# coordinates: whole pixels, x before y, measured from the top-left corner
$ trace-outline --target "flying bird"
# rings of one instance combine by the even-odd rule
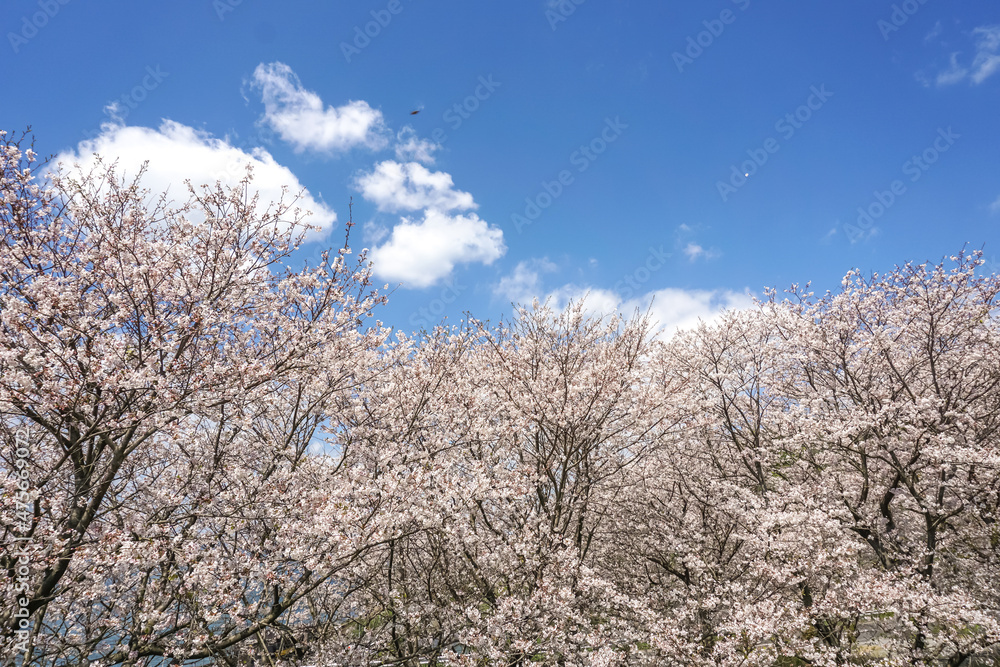
[[[421,110],[415,110],[410,112],[410,115],[415,115],[421,112],[419,111]]]

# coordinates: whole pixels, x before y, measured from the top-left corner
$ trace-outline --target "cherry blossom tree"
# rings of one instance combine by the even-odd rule
[[[495,326],[473,319],[412,335],[386,331],[373,315],[384,299],[372,287],[364,254],[352,262],[347,246],[297,270],[288,266],[308,227],[291,199],[267,204],[254,197],[251,172],[239,187],[189,186],[180,204],[99,162],[93,172],[56,168],[45,180],[34,177],[34,152],[4,137],[0,219],[0,432],[3,438],[1,651],[39,665],[423,665],[612,667],[708,664],[730,667],[962,665],[1000,645],[1000,451],[1000,332],[996,323],[1000,277],[983,274],[981,253],[962,253],[936,265],[905,265],[867,279],[851,271],[839,291],[818,297],[801,287],[677,334],[656,334],[647,316],[591,318],[579,302],[561,310],[537,302]]]
[[[27,531],[17,529],[14,478],[4,478],[2,652],[32,655],[36,664],[150,664],[159,657],[231,663],[247,647],[270,645],[269,652],[292,652],[337,619],[343,591],[327,585],[366,550],[392,534],[393,517],[342,457],[307,455],[334,411],[372,368],[383,334],[379,324],[368,319],[381,299],[371,288],[364,256],[352,265],[347,248],[324,255],[318,265],[295,271],[284,264],[308,230],[291,203],[263,206],[253,194],[251,173],[238,188],[192,187],[181,204],[141,189],[141,173],[128,182],[102,162],[90,173],[55,168],[48,183],[37,179],[31,168],[35,154],[9,138],[0,149],[3,203],[0,213],[0,413],[5,441],[13,444],[16,431],[29,433]],[[13,538],[19,537],[30,571],[26,589],[15,596]],[[17,597],[23,598],[32,623],[30,633],[16,633]],[[5,448],[4,467],[16,465]]]
[[[841,292],[818,298],[796,286],[789,301],[773,300],[672,339],[657,363],[688,380],[685,425],[644,476],[643,489],[622,511],[623,549],[636,554],[624,580],[649,581],[647,595],[672,629],[659,643],[665,663],[775,664],[961,664],[971,656],[989,651],[1000,640],[996,587],[997,400],[1000,377],[996,317],[1000,277],[976,275],[982,259],[975,253],[951,257],[954,267],[906,265],[869,281],[849,273]]]
[[[439,328],[418,338],[401,336],[385,354],[395,361],[358,392],[357,409],[343,428],[353,446],[374,457],[368,464],[371,475],[404,480],[413,532],[365,554],[376,571],[362,591],[366,609],[357,634],[325,649],[326,654],[404,664],[441,658],[472,664],[610,664],[639,659],[653,618],[639,601],[619,592],[607,577],[609,553],[603,539],[632,468],[651,454],[669,415],[660,408],[664,388],[644,375],[652,344],[648,321],[589,320],[579,304],[560,314],[545,306],[521,310],[511,322],[491,328],[473,319],[456,328]]]
[[[993,525],[996,499],[996,298],[1000,279],[977,276],[978,256],[956,256],[956,268],[907,266],[865,282],[850,274],[843,292],[818,299],[795,287],[790,302],[772,301],[658,343],[645,339],[640,322],[612,330],[543,309],[522,311],[510,327],[439,333],[424,344],[410,341],[404,359],[422,359],[406,371],[417,384],[395,383],[389,391],[412,400],[383,441],[398,441],[404,429],[419,425],[422,442],[436,441],[435,467],[464,471],[441,492],[440,525],[415,534],[382,564],[397,573],[382,578],[385,617],[397,620],[411,657],[423,646],[463,643],[494,664],[718,664],[723,665],[962,664],[969,656],[989,650],[998,642]],[[401,400],[382,400],[392,414]]]
[[[842,293],[814,300],[797,291],[802,301],[791,309],[800,323],[790,353],[801,365],[798,397],[802,414],[803,483],[811,489],[815,505],[863,547],[858,553],[863,571],[847,585],[832,588],[811,584],[812,604],[831,607],[830,622],[853,635],[877,637],[878,650],[902,664],[958,664],[999,641],[996,515],[1000,470],[1000,363],[997,312],[1000,277],[977,275],[981,252],[951,256],[952,267],[908,264],[867,281],[854,271],[845,277]]]

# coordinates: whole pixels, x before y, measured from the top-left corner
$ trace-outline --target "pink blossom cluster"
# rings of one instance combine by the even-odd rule
[[[818,296],[801,287],[674,336],[657,336],[648,318],[592,318],[578,304],[561,311],[536,303],[493,327],[473,319],[410,336],[390,331],[373,317],[384,298],[372,285],[365,254],[352,261],[347,246],[298,271],[287,266],[307,229],[291,197],[264,210],[254,197],[250,173],[240,187],[190,186],[181,203],[118,176],[110,164],[85,174],[56,168],[45,182],[32,174],[33,153],[5,135],[0,143],[0,545],[0,657],[35,665],[498,665],[625,666],[960,665],[1000,643],[1000,451],[1000,276],[982,274],[980,253],[961,253],[937,265],[904,265],[885,275],[847,274],[841,291]],[[14,434],[28,432],[29,527],[18,517]],[[25,644],[17,634],[16,561],[28,553],[30,632]]]

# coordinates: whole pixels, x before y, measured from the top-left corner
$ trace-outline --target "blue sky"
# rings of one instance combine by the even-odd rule
[[[161,3],[6,0],[0,49],[0,126],[12,132],[31,124],[41,153],[86,161],[95,149],[128,170],[147,157],[150,186],[178,188],[184,176],[203,181],[238,178],[243,164],[254,161],[262,195],[275,195],[283,184],[308,190],[302,203],[330,233],[301,250],[304,259],[341,242],[350,197],[354,198],[353,246],[371,248],[378,282],[397,286],[380,319],[407,330],[468,312],[487,320],[510,312],[510,302],[549,296],[559,303],[588,293],[592,310],[629,310],[654,300],[654,313],[669,328],[747,301],[746,294],[811,281],[817,290],[836,289],[846,270],[883,271],[908,260],[937,260],[968,245],[1000,259],[1000,8],[995,1],[847,0],[832,2],[739,0],[681,3],[628,0],[477,2],[398,0],[360,2],[189,0]]]

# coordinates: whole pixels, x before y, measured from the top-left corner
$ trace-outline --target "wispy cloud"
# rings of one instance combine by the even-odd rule
[[[965,79],[969,73],[968,69],[959,64],[959,53],[952,53],[950,56],[950,67],[946,70],[938,74],[936,81],[937,86],[946,86],[958,83]]]
[[[720,258],[722,254],[719,250],[713,248],[707,248],[694,238],[695,233],[705,231],[700,224],[694,226],[683,223],[676,227],[675,232],[675,248],[685,255],[691,263],[700,260],[708,260]]]
[[[722,254],[713,249],[706,249],[702,246],[694,242],[690,242],[684,247],[683,252],[692,263],[700,259],[708,260],[718,258]]]
[[[949,56],[949,68],[938,74],[936,81],[938,86],[944,86],[953,85],[966,80],[977,86],[1000,70],[1000,25],[976,27],[971,33],[974,44],[975,54],[970,64],[966,65],[961,61],[961,52],[954,52]]]
[[[558,267],[546,258],[536,258],[519,262],[512,272],[502,278],[493,290],[495,296],[509,303],[522,304],[529,304],[543,293],[541,274],[555,272]]]
[[[925,35],[924,39],[925,43],[929,43],[939,36],[940,36],[943,31],[943,24],[939,19],[935,24],[931,30]]]
[[[434,152],[440,149],[441,145],[427,139],[420,138],[411,126],[405,126],[397,135],[396,139],[395,152],[397,159],[403,161],[413,161],[431,164],[435,161]]]
[[[989,209],[992,214],[1000,214],[1000,197],[998,197],[991,205],[990,203]]]
[[[695,243],[688,243],[683,252],[691,261],[695,261],[699,257],[705,255],[705,250],[699,245]]]

